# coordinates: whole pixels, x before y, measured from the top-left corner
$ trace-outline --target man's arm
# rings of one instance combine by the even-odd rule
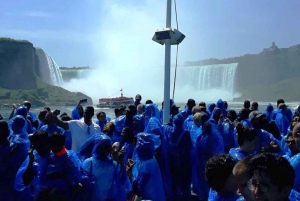
[[[33,179],[35,175],[34,169],[33,166],[34,158],[33,151],[32,149],[28,152],[29,158],[29,162],[27,168],[24,173],[22,178],[23,180],[24,185],[27,186],[30,184]]]
[[[57,117],[58,113],[58,110],[54,110],[56,111],[53,111],[52,116],[55,124],[60,127],[64,129],[65,130],[69,130],[69,127],[68,122],[59,120]]]

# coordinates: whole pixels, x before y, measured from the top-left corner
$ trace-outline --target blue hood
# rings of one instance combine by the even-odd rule
[[[224,101],[223,103],[222,99],[219,99],[216,104],[216,107],[220,108],[223,112],[224,109]]]
[[[266,112],[272,112],[274,109],[272,105],[270,104],[272,103],[269,103],[266,109]]]

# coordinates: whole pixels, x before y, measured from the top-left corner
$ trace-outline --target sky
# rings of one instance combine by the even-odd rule
[[[122,73],[122,76],[117,76],[122,82],[122,77],[128,77],[133,74],[145,75],[146,69],[164,66],[164,46],[151,41],[155,30],[164,28],[166,23],[166,1],[158,0],[64,0],[47,0],[43,1],[37,0],[0,0],[0,37],[6,37],[29,40],[34,46],[43,48],[56,62],[60,66],[72,67],[77,66],[88,66],[96,68],[102,73],[101,78],[93,77],[92,85],[100,85],[104,82],[108,82],[112,79],[116,79],[116,74]],[[195,61],[203,59],[214,58],[222,59],[247,54],[255,54],[260,52],[274,41],[278,47],[288,47],[300,43],[300,28],[299,24],[300,14],[298,10],[300,6],[300,1],[296,0],[225,0],[176,0],[177,4],[179,30],[187,36],[179,47],[178,64],[182,65],[186,61]],[[174,2],[172,2],[172,27],[176,28],[174,8]],[[175,46],[173,46],[171,63],[175,64]],[[107,93],[114,89],[108,88]]]

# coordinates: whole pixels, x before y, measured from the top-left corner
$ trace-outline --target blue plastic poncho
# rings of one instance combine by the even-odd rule
[[[212,104],[208,104],[208,108],[207,113],[208,111],[209,116],[211,116],[211,114],[216,106],[216,104],[214,103],[210,103]]]
[[[17,108],[15,113],[14,116],[19,115],[23,116],[26,121],[26,126],[25,128],[28,134],[30,134],[34,132],[35,130],[32,126],[30,121],[27,118],[27,107],[23,105],[24,106],[21,106]]]
[[[283,114],[285,115],[289,122],[291,122],[292,121],[293,115],[292,111],[288,108],[287,108],[285,112]],[[278,107],[277,109],[272,112],[272,120],[274,120],[275,122],[276,118],[276,117],[278,113],[280,110]]]
[[[241,197],[239,195],[235,193],[227,195],[220,195],[215,191],[210,188],[208,201],[235,201]]]
[[[276,119],[275,117],[275,122],[279,130],[281,135],[285,135],[284,136],[288,134],[288,129],[290,125],[290,123],[287,118],[284,114],[284,110],[283,112],[280,108],[277,112]]]
[[[273,120],[272,119],[272,113],[274,109],[271,103],[269,103],[264,113],[266,115],[266,119],[269,121]]]
[[[28,112],[28,115],[30,115],[32,119],[33,122],[37,120],[36,115],[32,112]]]
[[[185,120],[183,126],[185,130],[190,130],[193,124],[193,115],[189,115]]]
[[[31,183],[27,186],[24,185],[23,180],[23,176],[28,166],[29,162],[29,156],[28,156],[19,169],[16,175],[16,177],[14,185],[15,190],[19,191],[19,192],[23,191],[23,200],[27,200],[29,195],[31,194],[36,198],[43,186],[47,186],[47,178],[46,180],[47,173],[47,169],[50,158],[50,153],[42,158],[35,150],[33,151],[34,159],[33,167],[35,174],[35,176]]]
[[[54,124],[50,125],[50,127],[47,123],[46,125],[42,126],[40,130],[43,130],[47,132],[49,136],[53,134],[55,132],[59,132],[63,134],[64,134],[64,129],[63,129],[60,127]]]
[[[250,155],[252,155],[238,148],[232,148],[231,150],[230,148],[229,155],[233,157],[236,162],[238,162],[244,158]]]
[[[99,148],[106,145],[111,146],[112,144],[111,138],[105,135],[99,135],[95,140],[95,145],[93,151],[92,157],[85,160],[82,165],[82,168],[94,176],[95,182],[92,193],[91,198],[92,201],[101,201],[112,200],[121,201],[126,200],[126,193],[127,193],[123,187],[120,177],[120,174],[118,170],[117,165],[114,161],[112,161],[110,157],[106,157],[105,159],[101,159],[98,152]]]
[[[298,153],[298,154],[294,156],[290,159],[290,163],[293,167],[295,171],[295,176],[294,185],[293,189],[299,192],[300,192],[300,153]]]
[[[160,171],[159,166],[156,160],[153,156],[156,148],[160,146],[160,141],[159,137],[152,134],[142,133],[137,135],[137,146],[136,144],[137,159],[132,171],[134,177],[133,181],[133,185],[135,189],[137,189],[138,193],[143,199],[155,201],[162,201],[166,200]]]
[[[257,131],[258,137],[258,142],[256,150],[256,152],[259,152],[260,151],[262,147],[267,147],[269,146],[271,141],[274,141],[276,145],[277,144],[280,147],[281,142],[277,139],[270,133],[262,129],[255,129],[256,133]]]
[[[147,127],[149,120],[150,122],[151,117],[156,117],[154,118],[160,119],[160,113],[157,105],[155,104],[146,104],[145,107],[144,119],[145,123],[144,124],[145,128]]]
[[[161,139],[161,145],[156,155],[156,159],[159,165],[163,182],[165,194],[167,198],[169,198],[173,196],[172,187],[172,182],[170,168],[168,153],[168,150],[167,145],[168,147],[166,136],[164,131],[166,130],[165,127],[167,126],[162,127],[160,122],[157,118],[153,117],[151,118],[150,118],[149,122],[145,130],[146,133],[153,134],[157,136]]]
[[[169,132],[165,132],[167,137],[168,145],[168,149],[170,165],[171,169],[172,181],[174,189],[174,196],[179,199],[184,195],[186,200],[190,195],[190,188],[192,172],[192,161],[191,157],[192,149],[192,144],[189,131],[183,129],[184,118],[181,114],[177,114],[174,118],[173,125],[173,129],[169,129]]]
[[[139,115],[136,115],[132,118],[134,126],[134,131],[133,129],[134,135],[135,136],[139,133],[144,131],[145,129],[145,123],[144,116],[141,114],[137,114]]]
[[[224,153],[224,145],[222,137],[219,133],[211,124],[209,120],[202,125],[203,126],[196,131],[200,133],[196,144],[196,157],[195,168],[197,176],[196,179],[193,179],[193,191],[198,195],[199,199],[207,199],[209,190],[209,187],[205,178],[205,167],[208,160],[213,156],[217,154]]]
[[[79,158],[79,159],[83,161],[84,160],[88,158],[92,157],[92,153],[95,146],[96,141],[100,138],[101,138],[102,135],[106,135],[103,133],[95,133],[97,134],[93,135],[84,142],[77,153],[77,155]]]
[[[98,119],[96,122],[97,126],[98,124],[101,130],[101,132],[102,132],[106,124],[106,123],[111,121],[111,118],[107,117],[106,118],[105,122],[100,122]]]
[[[227,115],[228,111],[225,109],[223,100],[221,99],[219,99],[216,104],[216,107],[220,108],[223,114],[223,116],[224,118],[228,116]]]
[[[111,138],[111,139],[113,143],[116,142],[122,142],[123,140],[123,138],[121,136],[122,129],[125,127],[126,119],[126,115],[123,115],[119,116],[119,117],[115,119],[114,126],[115,124],[115,130],[112,137]]]
[[[71,114],[72,120],[78,120],[82,118],[82,115],[81,117],[78,110],[78,106],[75,106],[73,109]]]
[[[241,121],[241,122],[243,126],[248,128],[252,128],[252,127],[251,123],[249,119],[245,119]]]
[[[239,146],[237,145],[236,136],[236,132],[234,123],[232,122],[227,118],[223,121],[220,133],[223,139],[224,143],[224,149],[227,154],[230,149]]]
[[[290,201],[299,201],[300,199],[300,193],[293,189],[292,190],[290,193],[290,196],[289,197]]]

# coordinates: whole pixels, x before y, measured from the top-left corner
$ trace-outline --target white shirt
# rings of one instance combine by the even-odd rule
[[[92,122],[93,123],[89,126],[85,123],[83,118],[80,120],[74,120],[68,121],[69,129],[70,133],[71,131],[72,139],[72,150],[76,152],[79,151],[79,150],[84,142],[89,138],[96,133],[101,133],[101,129],[100,128],[96,123]]]

